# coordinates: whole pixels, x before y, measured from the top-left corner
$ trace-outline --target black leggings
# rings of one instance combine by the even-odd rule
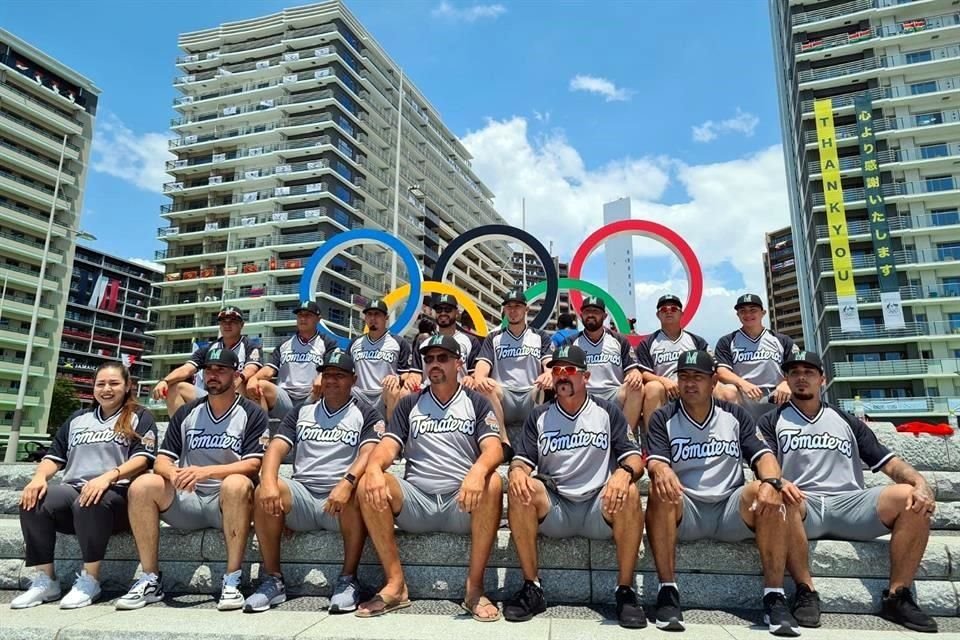
[[[26,567],[53,563],[56,541],[56,533],[76,534],[84,564],[103,560],[111,533],[129,530],[127,507],[126,488],[109,487],[96,505],[81,507],[78,502],[80,489],[66,484],[50,484],[44,496],[32,510],[20,509],[20,522],[26,549]]]

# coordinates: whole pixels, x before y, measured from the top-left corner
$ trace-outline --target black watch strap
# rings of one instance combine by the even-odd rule
[[[761,480],[761,483],[765,483],[770,485],[775,488],[778,492],[783,490],[783,482],[781,478],[766,478]]]
[[[346,473],[344,477],[344,479],[350,483],[351,485],[356,486],[357,479],[354,475],[350,473]]]
[[[631,480],[636,480],[636,473],[631,466],[623,462],[618,463],[618,468],[619,468],[625,471],[630,474]]]

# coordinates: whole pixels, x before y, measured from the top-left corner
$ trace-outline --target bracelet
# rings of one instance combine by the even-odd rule
[[[112,470],[117,472],[117,480],[110,484],[115,484],[115,483],[120,481],[122,474],[119,467],[116,467]]]

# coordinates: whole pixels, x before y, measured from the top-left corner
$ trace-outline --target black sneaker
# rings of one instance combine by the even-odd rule
[[[921,632],[936,633],[938,629],[937,622],[916,604],[911,590],[906,587],[901,587],[892,594],[886,589],[882,592],[880,617],[915,631]]]
[[[784,594],[777,592],[772,592],[763,597],[764,623],[768,625],[769,632],[776,636],[784,636],[795,637],[800,635],[798,624],[788,609]]]
[[[647,627],[647,622],[645,613],[638,601],[637,595],[632,587],[621,585],[617,589],[615,594],[617,618],[620,626],[625,628],[636,629]]]
[[[666,631],[684,631],[685,629],[682,612],[680,608],[680,599],[678,590],[672,586],[665,586],[660,588],[657,599],[656,610],[656,619],[655,623],[657,628]]]
[[[542,588],[531,581],[527,580],[520,589],[508,600],[503,605],[503,616],[507,621],[514,622],[528,621],[538,614],[546,611],[546,604]]]
[[[793,605],[791,611],[795,619],[801,627],[810,628],[818,628],[821,624],[821,615],[820,598],[818,592],[813,590],[807,584],[799,583],[795,592]]]

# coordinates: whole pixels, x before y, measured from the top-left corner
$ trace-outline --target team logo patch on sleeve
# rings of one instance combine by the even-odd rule
[[[500,432],[500,424],[495,414],[491,409],[488,413],[484,419],[484,421],[491,431],[498,433]]]
[[[373,428],[378,437],[382,438],[385,432],[386,428],[386,424],[384,420],[380,420],[375,423]]]
[[[156,453],[156,437],[152,433],[148,433],[143,436],[141,440],[144,447],[148,452],[152,453]]]
[[[263,449],[266,449],[269,444],[271,438],[269,430],[265,430],[260,437],[258,442]]]

